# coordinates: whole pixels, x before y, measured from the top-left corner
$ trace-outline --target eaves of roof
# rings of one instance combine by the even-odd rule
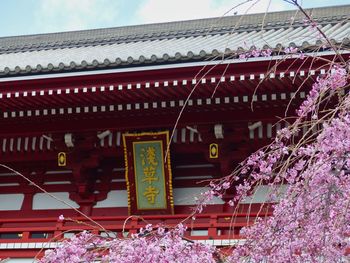
[[[0,38],[0,77],[48,73],[136,66],[141,65],[180,62],[185,61],[198,61],[218,57],[224,54],[230,56],[239,50],[253,48],[251,47],[279,49],[283,47],[294,46],[306,48],[322,45],[322,41],[318,40],[317,32],[312,32],[303,22],[303,16],[300,12],[292,11],[265,13],[240,16],[235,16],[143,25],[48,34],[8,37]],[[337,43],[348,45],[350,36],[350,5],[346,5],[306,10],[330,39]]]

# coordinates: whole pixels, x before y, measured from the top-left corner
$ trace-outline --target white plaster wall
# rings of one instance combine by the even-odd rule
[[[128,197],[127,190],[113,190],[109,192],[106,199],[102,201],[97,202],[94,208],[98,208],[115,207],[127,207],[128,205]]]
[[[20,210],[24,199],[24,194],[0,194],[0,211],[10,210],[12,211],[16,210]]]
[[[189,188],[173,188],[174,204],[177,205],[195,205],[196,203],[194,199],[195,197],[201,195],[199,194],[206,191],[210,188],[194,187]],[[113,190],[108,193],[106,200],[101,201],[97,202],[94,208],[122,207],[128,207],[127,194],[127,190]],[[215,197],[211,203],[212,204],[223,204],[224,202],[219,198]]]
[[[271,193],[271,187],[266,185],[261,185],[263,186],[258,186],[255,190],[254,194],[250,196],[249,196],[240,202],[242,204],[247,204],[262,203],[266,202],[268,198]],[[286,185],[279,185],[281,186],[276,186],[278,190],[277,189],[279,195],[283,195],[285,192],[288,186]]]
[[[33,196],[33,210],[37,210],[56,209],[68,209],[71,208],[67,205],[63,203],[44,193],[38,193]],[[49,194],[51,194],[67,203],[75,208],[78,208],[79,206],[77,203],[69,199],[69,193],[67,192],[53,192]]]
[[[196,204],[195,197],[199,197],[201,193],[205,192],[206,191],[210,189],[207,187],[190,187],[188,188],[175,188],[173,189],[174,203],[176,205],[194,205]],[[224,204],[223,200],[217,197],[213,197],[215,198],[209,203],[212,204]]]
[[[33,263],[37,262],[37,261],[31,258],[20,258],[16,259],[9,259],[4,262],[8,263]]]

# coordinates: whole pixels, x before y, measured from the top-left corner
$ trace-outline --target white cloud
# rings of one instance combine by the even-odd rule
[[[104,24],[110,24],[117,19],[119,11],[119,6],[118,1],[110,0],[40,0],[38,9],[37,9],[34,23],[40,32],[52,32],[76,30],[80,30],[104,26]]]
[[[159,0],[146,0],[137,11],[138,18],[141,23],[148,23],[163,22],[213,17],[219,17],[223,15],[228,11],[234,7],[245,1],[237,0]],[[290,8],[290,6],[281,0],[271,0],[270,7],[269,4],[270,0],[255,0],[238,7],[230,11],[229,15],[235,12],[239,14],[264,12],[268,9],[270,11],[278,11]]]

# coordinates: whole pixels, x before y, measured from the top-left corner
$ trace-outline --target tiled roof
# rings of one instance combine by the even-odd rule
[[[0,76],[8,76],[49,72],[61,72],[90,69],[111,68],[157,63],[168,63],[177,61],[200,60],[226,52],[234,52],[241,48],[248,49],[252,46],[260,48],[267,47],[275,48],[282,46],[301,46],[305,47],[317,45],[317,33],[312,33],[303,23],[303,15],[299,12],[291,11],[268,13],[265,18],[263,14],[257,14],[185,21],[142,25],[59,33],[9,37],[0,38]],[[313,17],[329,38],[337,42],[349,44],[350,32],[350,5],[311,9],[307,10]]]

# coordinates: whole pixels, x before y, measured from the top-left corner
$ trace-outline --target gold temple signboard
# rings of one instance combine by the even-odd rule
[[[156,133],[126,134],[123,135],[124,150],[125,151],[126,177],[128,194],[129,214],[152,214],[156,213],[173,214],[172,180],[170,162],[170,153],[166,154],[166,151],[169,140],[169,132],[158,132]]]

